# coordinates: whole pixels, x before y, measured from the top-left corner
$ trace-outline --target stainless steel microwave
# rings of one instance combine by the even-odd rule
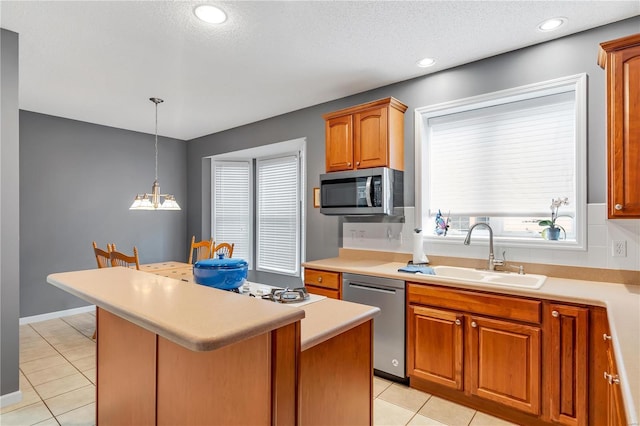
[[[320,213],[327,215],[401,215],[404,202],[403,187],[403,172],[384,167],[341,172],[334,172],[320,175]]]

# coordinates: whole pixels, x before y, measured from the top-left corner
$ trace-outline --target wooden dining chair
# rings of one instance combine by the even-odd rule
[[[110,253],[110,258],[111,266],[123,266],[129,268],[135,265],[135,269],[140,270],[138,254],[137,248],[134,245],[133,250],[133,256],[129,256],[114,249]]]
[[[225,259],[226,258],[231,258],[233,254],[234,244],[235,243],[221,243],[217,245],[216,246],[214,242],[214,249],[212,253],[211,257],[215,257],[220,253],[224,254]]]
[[[99,248],[98,247],[95,241],[92,242],[93,246],[94,252],[96,259],[98,268],[108,268],[111,264],[110,260],[111,258],[110,253],[116,250],[116,245],[107,243],[107,249],[106,251]],[[92,337],[93,340],[95,340],[97,336],[97,330],[94,330]]]
[[[115,250],[115,245],[107,244],[107,249],[106,251],[99,248],[98,247],[95,241],[93,241],[93,247],[96,260],[98,268],[105,268],[110,266],[110,251]]]
[[[189,254],[189,258],[188,263],[190,264],[194,263],[193,255],[194,251],[196,252],[195,261],[211,258],[213,243],[212,239],[207,240],[203,240],[198,242],[195,241],[195,236],[193,236],[191,242]]]

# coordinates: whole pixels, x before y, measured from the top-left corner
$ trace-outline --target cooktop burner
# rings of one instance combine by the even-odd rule
[[[272,288],[270,293],[262,295],[262,299],[270,300],[275,302],[284,303],[294,303],[302,301],[309,299],[309,295],[305,287],[291,289],[287,288],[281,289],[276,288]]]

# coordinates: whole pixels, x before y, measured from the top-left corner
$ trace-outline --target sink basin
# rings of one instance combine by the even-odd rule
[[[489,285],[515,287],[537,289],[543,285],[546,279],[545,275],[525,274],[525,275],[509,272],[482,270],[468,268],[445,266],[435,266],[433,269],[436,276],[469,282],[480,283]]]

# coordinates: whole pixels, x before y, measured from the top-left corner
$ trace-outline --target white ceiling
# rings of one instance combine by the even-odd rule
[[[0,1],[0,26],[20,34],[20,109],[149,133],[154,133],[154,106],[147,98],[154,96],[166,100],[159,107],[159,134],[187,140],[411,78],[416,77],[631,17],[640,14],[640,1],[250,1],[210,2],[224,9],[230,18],[220,26],[202,23],[193,14],[194,6],[203,2],[184,1]],[[535,30],[540,22],[553,16],[565,16],[569,21],[561,30],[546,34]],[[432,68],[416,68],[416,61],[427,56],[438,59]]]

